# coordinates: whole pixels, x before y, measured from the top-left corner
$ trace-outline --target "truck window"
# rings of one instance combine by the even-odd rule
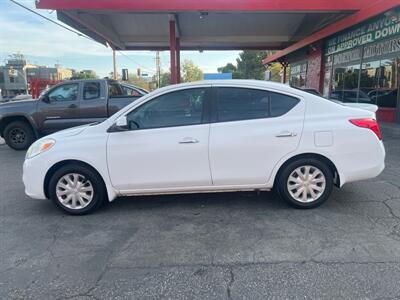
[[[124,96],[124,93],[121,87],[118,83],[110,83],[108,84],[109,88],[109,98],[116,97]]]
[[[72,101],[77,100],[78,90],[78,86],[77,82],[72,84],[65,84],[58,87],[53,90],[49,93],[48,98],[52,101]]]
[[[83,96],[84,100],[87,100],[96,99],[100,97],[100,83],[98,82],[86,82],[84,83],[84,87]]]

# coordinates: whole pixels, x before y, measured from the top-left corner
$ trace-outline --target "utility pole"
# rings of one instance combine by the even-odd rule
[[[161,82],[161,68],[160,55],[159,51],[156,51],[156,72],[157,86],[159,89]]]
[[[116,56],[114,48],[113,50],[113,79],[116,80],[117,78],[117,73],[116,60]]]

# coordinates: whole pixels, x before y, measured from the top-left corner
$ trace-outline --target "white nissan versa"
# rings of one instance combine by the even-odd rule
[[[318,206],[328,198],[334,185],[341,187],[344,183],[375,177],[384,169],[385,150],[381,138],[381,133],[373,112],[339,104],[309,93],[280,84],[261,81],[230,80],[226,81],[208,81],[176,85],[160,89],[144,96],[103,122],[62,131],[45,137],[34,143],[27,152],[24,164],[23,177],[27,195],[33,198],[50,199],[60,208],[69,214],[84,214],[93,211],[105,201],[112,201],[119,196],[154,194],[262,190],[276,189],[279,195],[290,204],[299,208],[310,208]]]

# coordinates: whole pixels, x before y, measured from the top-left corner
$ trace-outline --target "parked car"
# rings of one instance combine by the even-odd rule
[[[362,103],[373,104],[370,97],[364,92],[363,91],[354,89],[355,90],[338,90],[332,91],[329,98],[331,99],[340,101],[346,103]]]
[[[392,108],[396,108],[397,104],[398,93],[398,89],[389,89],[385,90],[375,90],[369,93],[373,103],[377,104],[379,107]]]
[[[364,103],[354,102],[345,102],[338,100],[334,99],[337,94],[333,94],[335,95],[328,100],[330,100],[342,105],[358,108],[365,109],[370,111],[374,113],[378,110],[378,106],[373,104]],[[302,90],[317,96],[323,97],[322,94],[315,89],[311,88],[301,88],[301,90]],[[296,88],[298,87],[293,87]]]
[[[78,80],[66,81],[56,85],[46,91],[36,100],[28,100],[11,102],[0,105],[0,136],[4,138],[7,144],[12,148],[18,150],[25,150],[37,139],[42,136],[64,129],[76,126],[90,123],[103,121],[115,113],[119,110],[142,96],[143,92],[136,95],[126,95],[121,85],[116,81],[101,79],[99,80]]]
[[[27,196],[39,199],[50,199],[65,212],[77,215],[92,212],[106,201],[113,201],[117,196],[228,191],[259,191],[276,189],[281,197],[294,207],[311,208],[322,204],[329,196],[334,185],[340,187],[349,182],[375,177],[384,169],[385,152],[375,114],[369,111],[345,106],[275,82],[230,80],[232,81],[209,81],[169,86],[152,92],[126,107],[103,122],[65,130],[40,139],[31,146],[27,152],[23,168],[23,180]]]

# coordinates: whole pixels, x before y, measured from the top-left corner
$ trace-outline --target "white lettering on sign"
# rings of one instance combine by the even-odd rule
[[[354,48],[355,47],[367,44],[373,42],[377,41],[384,38],[394,36],[392,35],[400,34],[400,10],[392,11],[391,15],[386,17],[386,16],[380,18],[367,24],[362,25],[350,31],[346,32],[331,39],[327,43],[326,55],[327,55]]]

